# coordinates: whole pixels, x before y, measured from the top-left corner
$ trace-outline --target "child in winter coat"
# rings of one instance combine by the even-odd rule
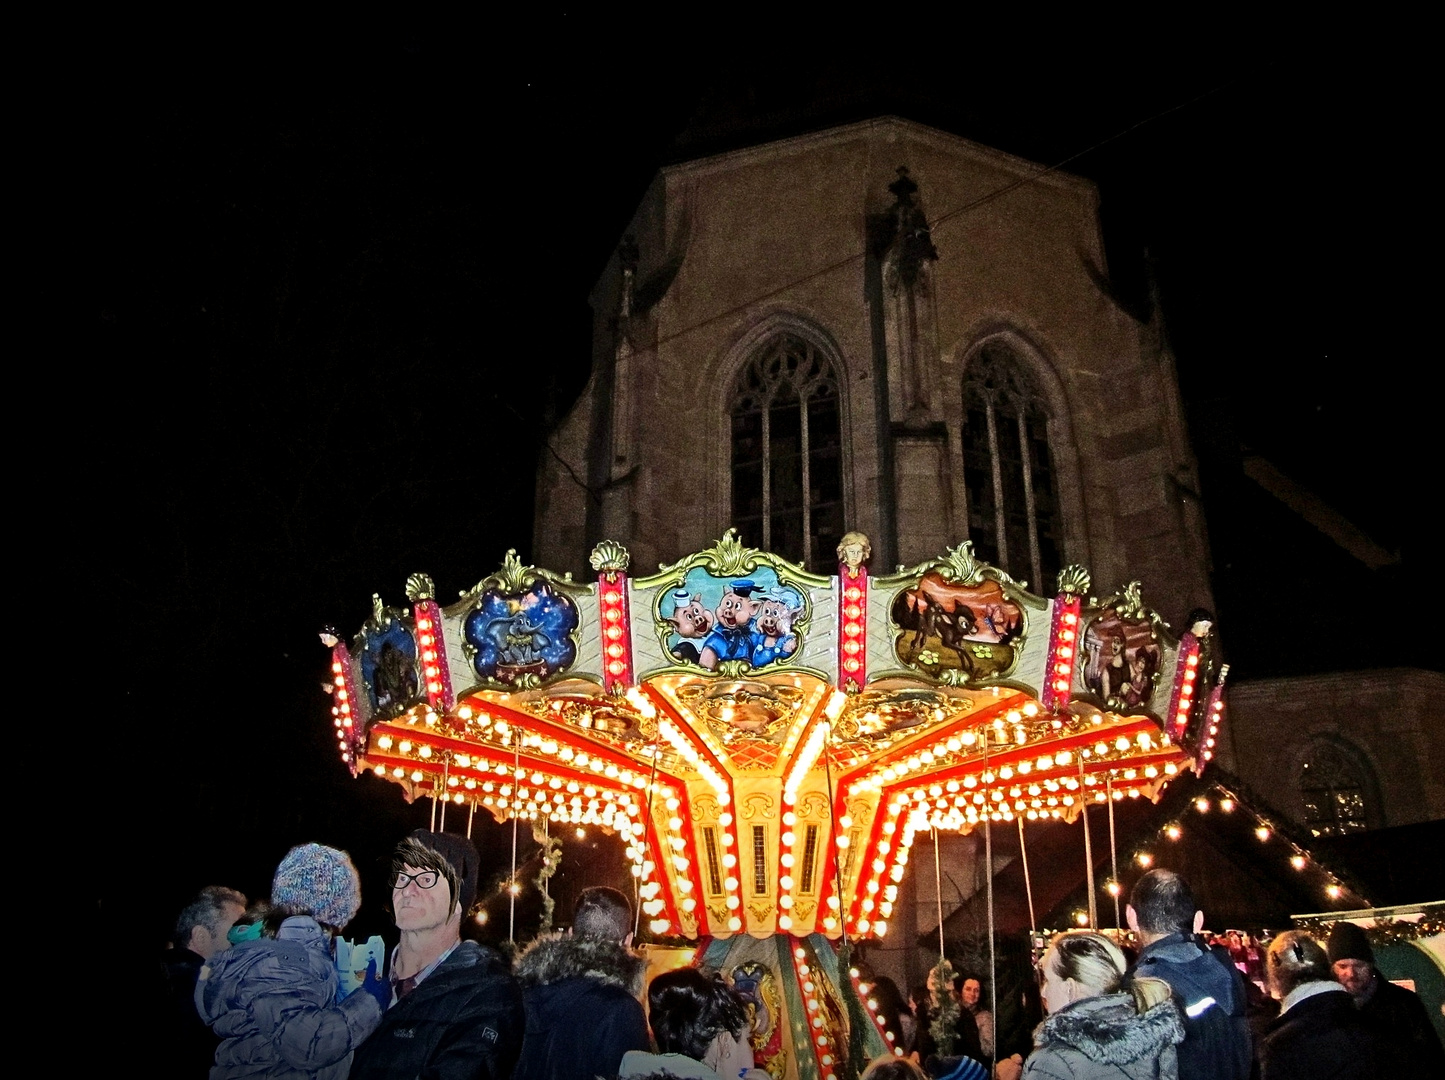
[[[261,935],[216,954],[200,972],[195,999],[200,1016],[222,1040],[209,1076],[214,1080],[254,1077],[342,1080],[348,1074],[353,1050],[377,1027],[391,997],[391,986],[372,969],[362,986],[341,1001],[336,1000],[339,980],[332,953],[332,939],[355,915],[361,903],[358,873],[346,852],[314,843],[293,847],[278,867],[272,885],[272,909],[264,920]]]

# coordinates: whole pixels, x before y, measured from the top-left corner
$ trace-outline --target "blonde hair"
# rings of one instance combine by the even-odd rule
[[[1051,943],[1049,953],[1053,958],[1054,970],[1060,980],[1072,979],[1092,995],[1112,993],[1118,989],[1127,967],[1126,959],[1117,945],[1102,934],[1091,931],[1076,930],[1059,933]]]
[[[1172,990],[1171,985],[1161,979],[1144,976],[1136,976],[1130,983],[1129,989],[1134,998],[1136,1012],[1142,1014],[1172,998]]]
[[[1267,951],[1267,973],[1271,987],[1281,999],[1299,986],[1309,982],[1328,981],[1332,979],[1332,969],[1325,949],[1309,935],[1300,931],[1288,931],[1278,935],[1271,941]]]

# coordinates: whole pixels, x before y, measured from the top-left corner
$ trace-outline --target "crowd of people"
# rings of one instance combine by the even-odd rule
[[[659,974],[643,989],[645,962],[632,948],[632,905],[622,893],[602,886],[582,890],[568,931],[540,936],[512,961],[492,947],[461,937],[462,921],[475,901],[479,859],[470,839],[419,829],[396,846],[390,863],[390,909],[400,938],[386,963],[355,973],[356,988],[342,993],[333,942],[361,908],[359,875],[346,852],[315,843],[295,846],[277,866],[268,900],[254,903],[232,888],[207,887],[182,912],[163,964],[164,1050],[150,1074],[213,1079],[264,1077],[464,1080],[770,1080],[754,1063],[748,1003],[718,973],[685,967]],[[1138,949],[1130,956],[1108,935],[1082,930],[1058,934],[1038,963],[1038,1003],[1043,1011],[1027,1055],[1002,1047],[981,976],[940,966],[907,999],[886,976],[870,980],[869,995],[895,1049],[868,1066],[863,1080],[1389,1080],[1445,1076],[1445,1052],[1418,996],[1380,976],[1367,935],[1355,924],[1338,922],[1325,942],[1295,930],[1274,937],[1267,949],[1268,998],[1245,979],[1227,951],[1200,936],[1204,919],[1185,880],[1168,870],[1152,870],[1135,885],[1126,912]]]

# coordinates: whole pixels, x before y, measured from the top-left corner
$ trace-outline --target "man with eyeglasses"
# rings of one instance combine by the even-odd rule
[[[511,1075],[521,1044],[524,1027],[521,991],[507,961],[492,948],[461,939],[460,928],[474,901],[479,860],[473,843],[461,835],[417,830],[394,849],[390,870],[392,912],[401,937],[390,961],[393,1001],[377,1029],[356,1052],[350,1075],[353,1080],[400,1080],[424,1075],[439,1080],[500,1080]]]

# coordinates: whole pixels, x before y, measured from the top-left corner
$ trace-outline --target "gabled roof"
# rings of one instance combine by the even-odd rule
[[[709,173],[729,170],[752,162],[803,153],[819,148],[855,141],[862,137],[873,136],[889,141],[907,138],[1014,175],[1021,181],[1039,182],[1094,197],[1096,188],[1092,181],[898,116],[882,116],[870,119],[691,159],[664,166],[661,171],[664,175]]]

